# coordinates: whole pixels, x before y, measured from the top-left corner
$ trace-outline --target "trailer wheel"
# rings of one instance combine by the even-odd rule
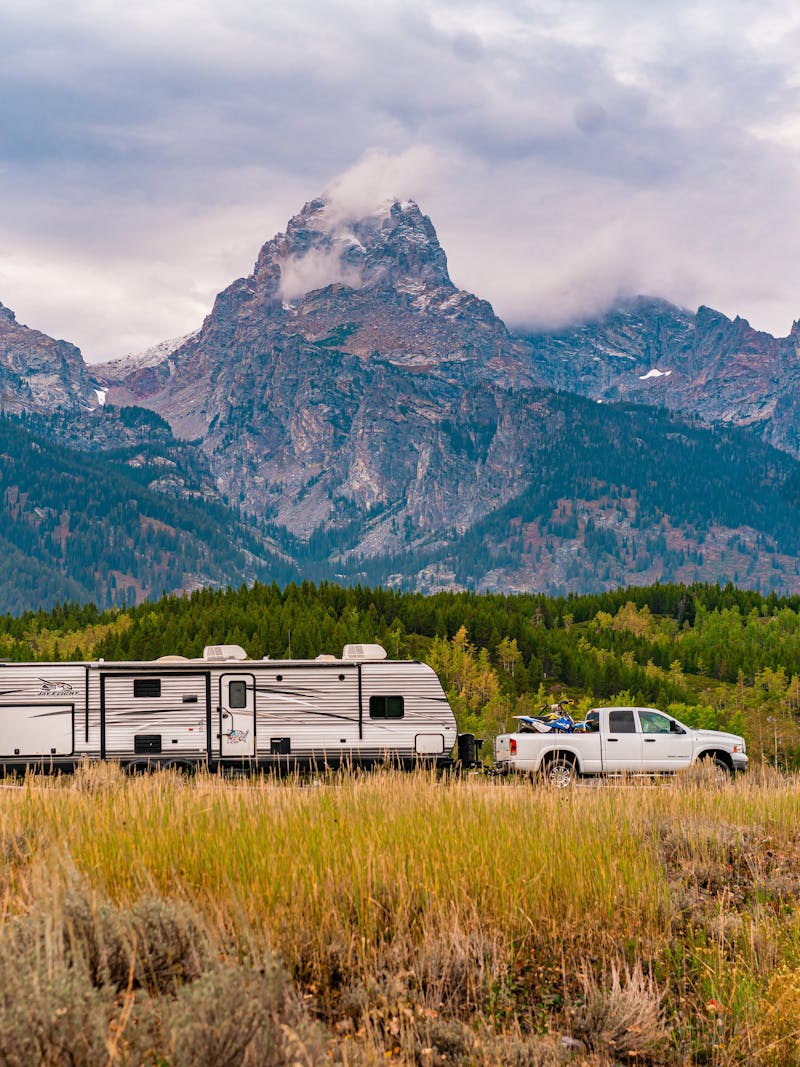
[[[149,761],[135,760],[122,764],[122,768],[125,773],[130,776],[137,776],[152,773],[153,768]]]
[[[186,778],[193,777],[196,773],[196,766],[194,763],[178,760],[171,760],[161,765],[161,769],[176,772]]]
[[[540,774],[544,783],[553,788],[565,789],[571,787],[577,778],[577,774],[574,763],[569,758],[562,756],[552,758]]]

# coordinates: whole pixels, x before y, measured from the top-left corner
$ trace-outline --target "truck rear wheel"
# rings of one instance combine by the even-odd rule
[[[541,772],[542,781],[550,787],[563,789],[571,787],[575,782],[577,775],[574,763],[564,756],[551,759]]]

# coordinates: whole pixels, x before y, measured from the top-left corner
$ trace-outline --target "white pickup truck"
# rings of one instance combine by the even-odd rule
[[[500,735],[495,739],[494,754],[495,769],[502,773],[519,772],[539,776],[554,786],[569,787],[578,776],[670,774],[703,760],[731,774],[746,769],[748,762],[744,739],[737,735],[711,730],[696,730],[653,708],[603,707],[592,709],[587,715],[583,730],[574,732],[556,732],[521,731]]]

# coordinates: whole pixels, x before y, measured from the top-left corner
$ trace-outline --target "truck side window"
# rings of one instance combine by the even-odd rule
[[[247,691],[246,682],[239,680],[229,682],[229,695],[228,706],[232,709],[243,709],[247,707]]]
[[[640,711],[639,714],[642,730],[644,734],[666,733],[670,733],[670,721],[667,716],[651,711]]]
[[[404,698],[401,696],[371,696],[369,704],[369,714],[371,719],[400,719],[404,717]]]
[[[632,709],[619,709],[609,712],[609,733],[636,733],[636,726],[634,714]]]

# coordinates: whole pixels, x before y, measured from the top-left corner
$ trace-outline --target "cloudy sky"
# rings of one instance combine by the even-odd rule
[[[262,0],[58,0],[0,0],[0,299],[25,323],[79,344],[89,362],[121,355],[198,327],[220,288],[251,270],[258,248],[308,200],[331,186],[365,201],[414,196],[436,224],[455,283],[487,298],[511,325],[547,326],[594,314],[623,293],[647,291],[693,308],[703,302],[783,336],[800,312],[800,9],[786,0],[508,0],[492,3],[440,0]]]

